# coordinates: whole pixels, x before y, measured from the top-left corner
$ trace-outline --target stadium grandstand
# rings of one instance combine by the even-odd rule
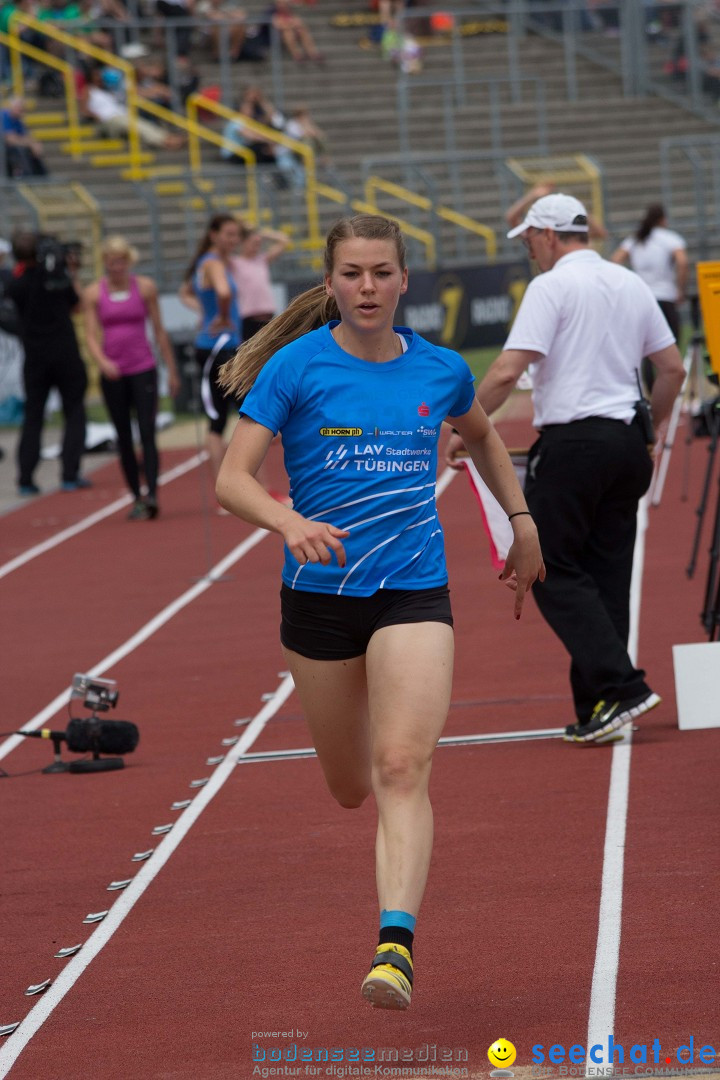
[[[250,0],[241,19],[231,6],[199,5],[191,18],[165,17],[148,2],[88,15],[73,5],[5,6],[2,23],[3,94],[25,99],[25,124],[44,148],[47,176],[27,176],[7,165],[2,194],[1,236],[28,219],[75,240],[82,223],[83,239],[96,246],[97,235],[121,231],[140,249],[142,268],[153,274],[163,290],[174,290],[208,212],[226,207],[251,220],[286,231],[292,242],[278,267],[279,276],[306,278],[317,266],[317,250],[327,223],[350,207],[370,204],[408,224],[413,264],[439,267],[492,261],[505,251],[503,210],[538,179],[551,181],[588,200],[614,240],[626,234],[649,199],[665,201],[671,223],[686,236],[692,255],[703,257],[716,238],[717,88],[712,56],[720,29],[711,6],[694,2],[648,5],[533,2],[457,3],[447,8],[408,6],[383,27],[377,4],[354,0],[293,5],[318,55],[293,57],[266,4]],[[87,76],[92,67],[102,67],[106,96],[114,93],[128,113],[128,132],[112,131],[88,113]],[[264,124],[234,143],[224,142],[247,86],[259,86],[272,107]],[[289,136],[295,111],[304,110],[322,134],[322,142]],[[134,118],[175,137],[157,148],[146,145]],[[299,164],[293,181],[279,165],[290,157]],[[259,160],[248,144],[267,148]]]

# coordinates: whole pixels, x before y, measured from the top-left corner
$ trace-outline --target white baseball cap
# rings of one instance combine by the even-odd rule
[[[506,233],[508,238],[513,238],[518,236],[530,227],[541,229],[549,228],[556,232],[567,232],[588,233],[587,209],[579,200],[572,196],[560,193],[553,193],[537,199],[529,209],[522,223]]]

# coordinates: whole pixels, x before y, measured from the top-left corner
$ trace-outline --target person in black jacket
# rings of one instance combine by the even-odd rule
[[[37,495],[41,491],[34,481],[34,472],[40,459],[41,439],[45,408],[50,391],[55,387],[60,393],[64,418],[64,430],[61,452],[61,483],[63,490],[70,491],[90,485],[79,473],[81,457],[84,449],[86,420],[84,403],[87,381],[85,366],[80,354],[71,314],[79,306],[80,298],[60,246],[50,238],[42,238],[35,233],[23,230],[13,234],[12,247],[15,263],[12,279],[5,292],[16,304],[19,320],[19,335],[24,351],[25,412],[18,448],[18,493],[23,496]]]

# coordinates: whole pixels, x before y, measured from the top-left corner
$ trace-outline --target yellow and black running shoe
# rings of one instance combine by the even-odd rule
[[[375,1008],[404,1010],[410,1005],[413,982],[413,962],[410,952],[400,944],[386,943],[378,946],[370,971],[362,985],[362,995]]]

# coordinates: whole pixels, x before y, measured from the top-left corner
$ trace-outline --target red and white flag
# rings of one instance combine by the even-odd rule
[[[494,568],[499,570],[503,568],[508,551],[513,541],[513,530],[505,512],[490,491],[478,472],[470,457],[463,459],[471,487],[479,505],[484,527],[489,539],[491,560]],[[511,451],[510,455],[521,487],[524,483],[527,462],[527,453],[523,451]]]

